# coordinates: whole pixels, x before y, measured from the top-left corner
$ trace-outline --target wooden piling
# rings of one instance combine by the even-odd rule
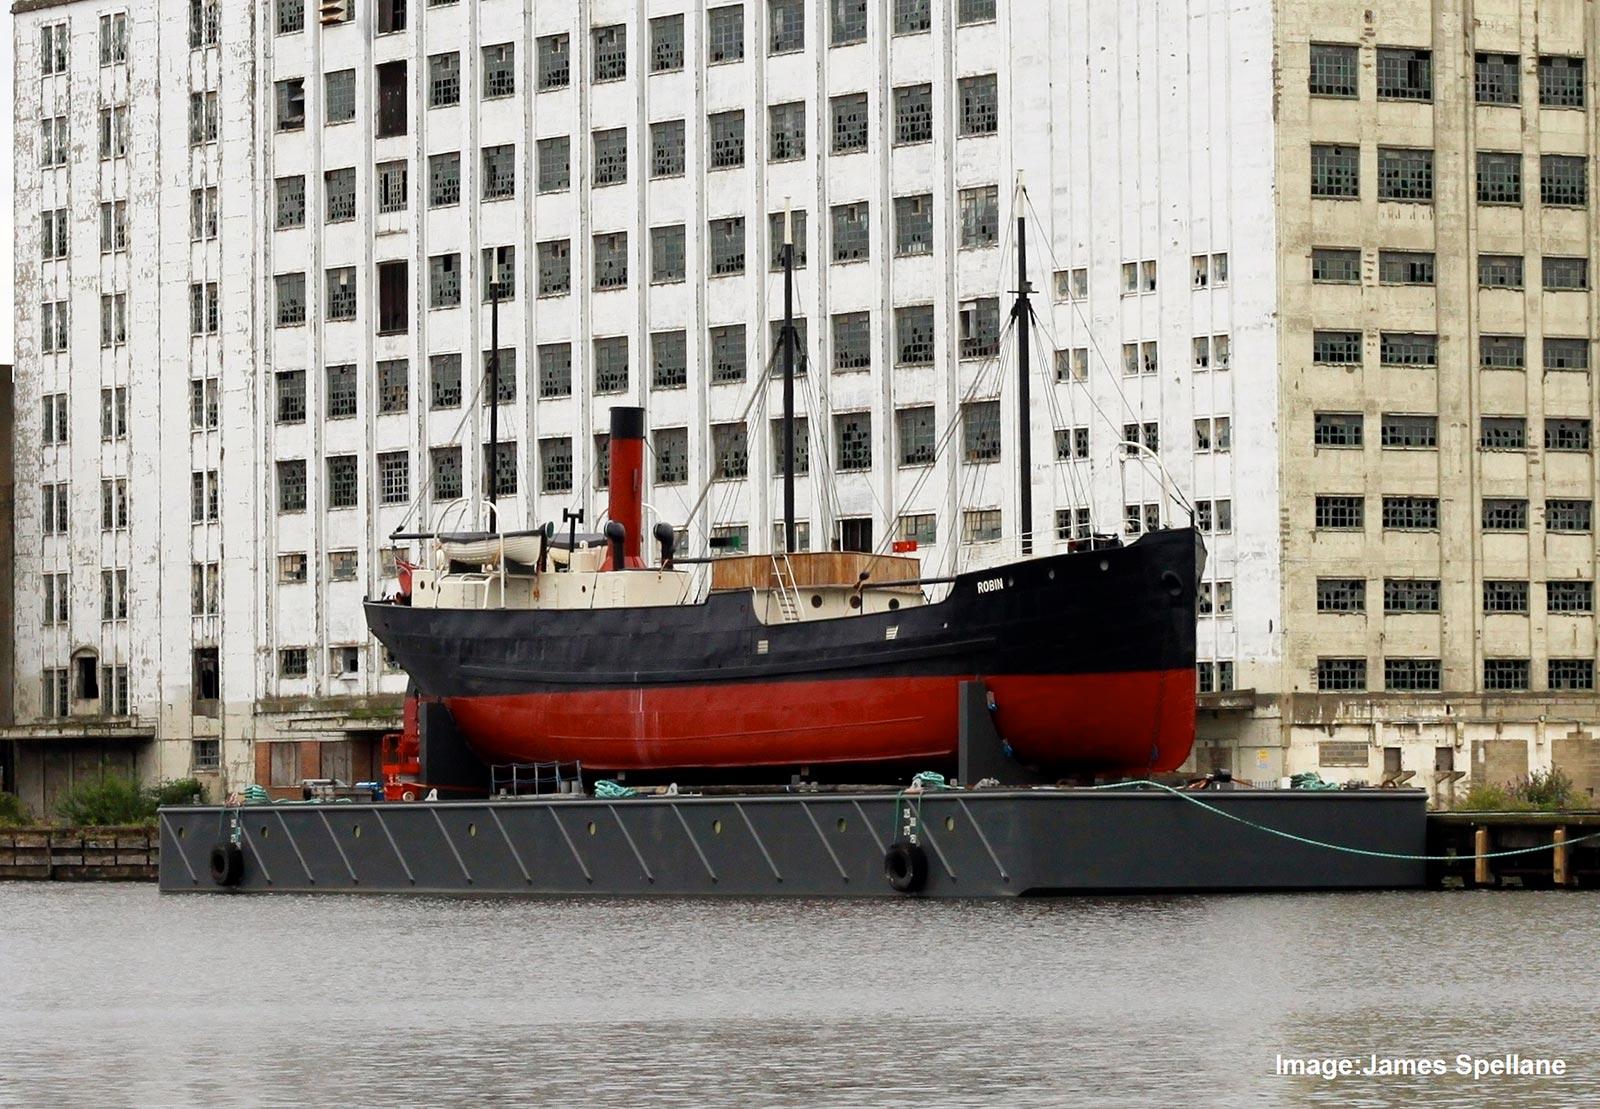
[[[1486,857],[1489,851],[1490,840],[1488,826],[1479,824],[1474,833],[1474,884],[1481,886],[1492,884],[1492,878],[1489,861]]]
[[[1566,828],[1562,826],[1555,829],[1553,837],[1553,882],[1556,887],[1564,887],[1570,885],[1570,877]]]

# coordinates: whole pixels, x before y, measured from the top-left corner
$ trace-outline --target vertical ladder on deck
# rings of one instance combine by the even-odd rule
[[[798,593],[792,569],[787,553],[780,555],[775,552],[772,556],[773,576],[781,614],[785,622],[796,622],[800,619],[797,599]]]

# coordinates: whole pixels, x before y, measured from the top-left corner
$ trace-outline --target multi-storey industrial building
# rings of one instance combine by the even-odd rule
[[[941,569],[1019,534],[1014,352],[1006,317],[1015,280],[1014,183],[1020,179],[1043,354],[1034,370],[1032,533],[1054,544],[1093,529],[1136,534],[1192,510],[1211,547],[1200,613],[1202,732],[1196,761],[1264,779],[1303,768],[1370,780],[1418,771],[1417,783],[1594,763],[1591,304],[1592,19],[1581,0],[1095,4],[1012,0],[585,0],[358,0],[128,4],[107,0],[19,0],[16,6],[17,356],[17,776],[37,808],[75,776],[130,757],[145,775],[288,787],[304,776],[368,777],[403,684],[363,628],[360,598],[392,588],[397,527],[476,525],[491,473],[506,528],[603,511],[607,408],[643,403],[651,424],[650,509],[701,549],[714,537],[766,550],[780,509],[769,376],[782,307],[777,244],[792,209],[805,376],[800,544],[876,547],[903,537]],[[498,397],[485,389],[498,330]]]

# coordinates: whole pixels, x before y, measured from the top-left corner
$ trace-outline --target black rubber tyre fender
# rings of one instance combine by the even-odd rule
[[[925,851],[917,844],[902,840],[891,845],[885,854],[884,865],[886,879],[894,890],[904,893],[915,893],[924,889],[928,874],[928,860]]]
[[[244,863],[242,851],[239,845],[230,841],[222,841],[212,847],[209,857],[209,870],[212,881],[217,885],[227,887],[237,886],[242,879]]]

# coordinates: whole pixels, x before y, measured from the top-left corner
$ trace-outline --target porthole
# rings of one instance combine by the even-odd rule
[[[944,825],[947,832],[955,832],[955,820],[953,816],[947,816],[944,821]]]
[[[362,826],[358,824],[352,827],[352,837],[359,839],[362,835]]]
[[[264,824],[260,826],[260,836],[263,838],[268,838],[269,834],[269,830],[267,825]]]
[[[837,821],[837,828],[840,833],[846,832],[848,827],[846,819],[840,817]]]
[[[597,833],[597,829],[594,821],[587,822],[587,834],[594,837]]]
[[[177,829],[177,837],[181,839],[186,838],[186,827],[180,825]]]
[[[1014,578],[1008,578],[1006,582],[1007,588],[1015,588],[1015,582]]]
[[[1102,558],[1099,562],[1099,569],[1102,571],[1109,571],[1109,560]]]
[[[898,610],[900,603],[897,598],[891,598],[888,603],[888,607],[890,611]]]
[[[855,595],[852,595],[849,601],[849,607],[853,609],[860,609],[862,604],[861,598],[859,594]]]
[[[479,832],[475,823],[469,823],[467,829],[469,837],[476,837]]]
[[[823,605],[823,597],[819,594],[813,594],[810,600],[811,606],[815,609],[820,609]]]
[[[1047,580],[1053,581],[1055,578],[1055,571],[1052,569],[1047,572]]]
[[[720,819],[714,819],[712,822],[712,829],[714,834],[720,835],[722,832],[722,823]]]

